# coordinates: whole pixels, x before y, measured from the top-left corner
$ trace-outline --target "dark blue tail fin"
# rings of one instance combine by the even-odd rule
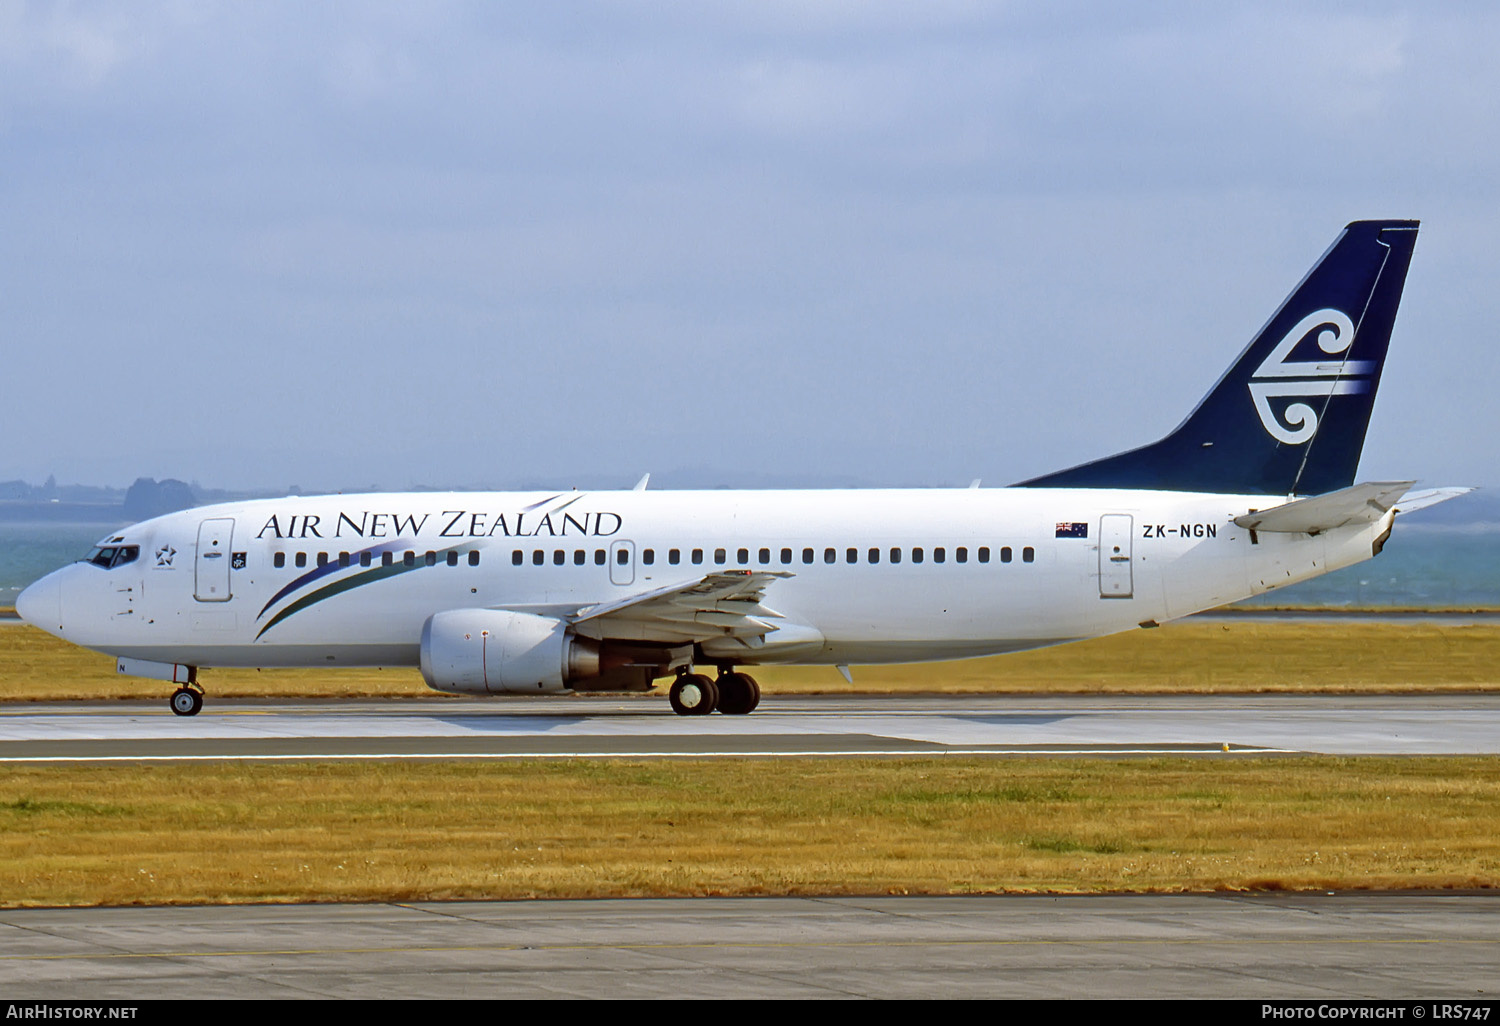
[[[1091,487],[1266,494],[1321,494],[1353,484],[1396,313],[1417,234],[1417,220],[1352,222],[1189,417],[1172,433],[1154,444],[1020,483],[1030,487]]]

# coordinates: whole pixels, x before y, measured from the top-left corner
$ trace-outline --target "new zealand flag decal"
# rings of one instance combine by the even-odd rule
[[[1060,522],[1056,524],[1055,538],[1088,538],[1088,524],[1084,522],[1076,522],[1064,523]]]

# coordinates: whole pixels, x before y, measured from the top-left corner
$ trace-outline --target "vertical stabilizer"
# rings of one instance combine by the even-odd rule
[[[1418,228],[1417,220],[1357,221],[1348,226],[1189,417],[1172,434],[1150,445],[1020,483],[1030,487],[1084,487],[1313,495],[1348,487],[1353,484]]]

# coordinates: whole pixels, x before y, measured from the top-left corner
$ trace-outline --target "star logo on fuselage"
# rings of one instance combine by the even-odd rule
[[[170,544],[166,544],[156,550],[156,565],[159,567],[168,567],[172,566],[172,561],[176,551]]]

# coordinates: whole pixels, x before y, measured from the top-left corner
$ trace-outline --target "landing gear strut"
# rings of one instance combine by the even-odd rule
[[[194,716],[201,710],[204,695],[202,689],[194,685],[180,687],[174,691],[169,701],[172,711],[179,716]]]
[[[723,667],[716,680],[700,673],[681,672],[668,693],[673,710],[679,715],[707,715],[715,710],[732,715],[747,714],[755,709],[760,699],[760,690],[756,681],[750,675]]]

